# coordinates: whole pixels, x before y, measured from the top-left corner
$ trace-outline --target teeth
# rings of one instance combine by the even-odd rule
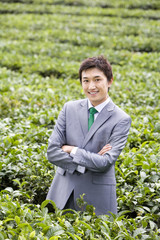
[[[90,92],[90,94],[96,94],[98,92]]]

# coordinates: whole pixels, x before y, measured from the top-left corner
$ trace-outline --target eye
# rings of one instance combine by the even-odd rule
[[[89,81],[86,79],[84,79],[83,82],[86,83]]]
[[[95,81],[100,81],[100,79],[95,79]]]

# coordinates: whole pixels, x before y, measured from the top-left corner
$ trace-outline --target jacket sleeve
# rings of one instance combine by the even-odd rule
[[[74,155],[70,155],[73,156],[73,162],[78,164],[93,172],[106,172],[110,167],[110,166],[114,164],[121,152],[125,145],[126,144],[130,126],[131,125],[131,121],[130,117],[129,117],[120,121],[114,128],[108,142],[112,147],[112,149],[105,154],[103,155],[99,155],[98,153],[94,153],[86,150],[78,148],[75,154]]]
[[[57,121],[51,136],[49,139],[48,147],[47,152],[47,157],[49,161],[53,164],[62,168],[70,173],[73,173],[77,167],[77,163],[73,163],[73,158],[68,153],[64,152],[61,148],[65,143],[66,145],[66,123],[65,104],[61,112],[60,113]]]

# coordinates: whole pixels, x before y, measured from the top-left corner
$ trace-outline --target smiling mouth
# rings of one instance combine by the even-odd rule
[[[94,95],[98,93],[98,91],[94,92],[87,92],[91,95]]]

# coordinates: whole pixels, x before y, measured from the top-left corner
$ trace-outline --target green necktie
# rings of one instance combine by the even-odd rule
[[[88,121],[88,131],[92,125],[94,121],[94,114],[98,112],[94,107],[91,107],[89,110],[90,113]]]

